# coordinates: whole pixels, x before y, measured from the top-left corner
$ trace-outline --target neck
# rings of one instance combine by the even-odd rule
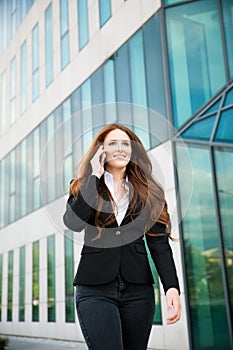
[[[108,171],[112,175],[115,182],[117,182],[123,179],[124,179],[125,175],[126,167],[118,169],[115,169],[106,167],[106,171]]]

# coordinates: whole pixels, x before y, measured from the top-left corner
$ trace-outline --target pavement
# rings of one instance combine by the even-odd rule
[[[83,343],[81,342],[77,342],[65,341],[49,339],[35,338],[24,337],[10,336],[6,336],[9,340],[9,342],[6,348],[6,350],[87,350],[87,346]]]
[[[8,336],[2,335],[2,337],[6,337],[10,340],[6,348],[6,350],[88,350],[87,346],[82,342],[65,341],[59,340],[40,338],[21,337],[17,336]],[[149,348],[148,349],[148,350],[152,350],[154,349]]]

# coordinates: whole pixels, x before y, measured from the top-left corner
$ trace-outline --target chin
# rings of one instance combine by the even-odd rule
[[[127,159],[122,160],[116,159],[113,160],[112,158],[111,160],[107,161],[108,166],[110,167],[119,168],[126,167],[129,162],[129,160]]]

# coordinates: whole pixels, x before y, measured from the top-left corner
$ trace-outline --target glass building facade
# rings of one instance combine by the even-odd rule
[[[233,348],[232,329],[233,307],[233,236],[232,232],[233,184],[232,180],[233,158],[233,0],[163,0],[160,10],[155,13],[89,75],[60,101],[42,121],[7,153],[0,159],[0,230],[64,196],[76,165],[101,126],[111,122],[118,122],[130,125],[140,138],[148,151],[169,140],[173,143],[176,170],[176,189],[179,201],[180,230],[184,276],[184,292],[186,300],[190,348],[196,350],[229,350]],[[18,320],[25,323],[25,260],[27,256],[31,257],[32,274],[31,287],[31,322],[41,322],[43,302],[39,286],[43,277],[46,282],[47,323],[56,322],[59,300],[56,300],[56,273],[58,256],[56,243],[57,234],[46,237],[46,248],[42,239],[36,240],[29,246],[19,247]],[[17,64],[20,64],[20,113],[24,113],[30,102],[26,70],[29,45],[27,39],[22,43],[18,56],[13,56],[8,66],[0,72],[1,96],[0,134],[4,135],[9,127],[22,116],[16,114],[17,92],[16,84]],[[43,78],[48,89],[54,79],[54,42],[53,17],[57,12],[53,11],[54,4],[52,0],[44,12],[44,41],[45,65],[44,70],[40,67],[39,42],[41,26],[37,23],[32,29],[31,40],[32,68],[30,72],[32,79],[32,102],[40,98],[40,83]],[[70,282],[74,273],[75,250],[72,231],[65,231],[62,254],[64,279],[64,307],[65,323],[75,323],[74,292]],[[11,39],[33,2],[28,2],[25,8],[14,1],[8,2],[1,0],[0,4],[1,28],[0,52],[4,52]],[[69,1],[60,1],[59,24],[60,65],[61,75],[72,62],[70,47],[71,31],[69,17]],[[76,0],[76,27],[77,53],[91,44],[90,20],[88,2]],[[11,250],[4,255],[0,251],[0,301],[2,305],[3,261],[7,261],[7,322],[12,322],[12,314],[14,283],[13,268],[16,263],[15,251]],[[112,1],[98,1],[99,17],[99,31],[114,15]],[[188,208],[184,204],[190,191],[186,184],[190,175],[184,167],[183,156],[188,151],[193,171],[193,186]],[[153,323],[163,325],[163,318],[157,274],[154,269],[157,309]],[[169,123],[158,131],[157,115],[162,115]],[[43,268],[39,257],[46,250],[46,264]],[[0,322],[4,322],[2,308],[0,304]],[[173,132],[168,126],[170,122],[174,127]],[[42,273],[46,269],[46,279]],[[6,206],[5,198],[9,199]]]

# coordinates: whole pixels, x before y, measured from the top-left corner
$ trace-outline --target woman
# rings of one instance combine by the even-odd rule
[[[155,308],[154,302],[153,279],[148,260],[145,245],[144,236],[165,291],[169,316],[167,320],[168,325],[174,323],[180,319],[181,308],[179,296],[180,292],[179,285],[171,249],[168,242],[170,227],[169,216],[163,190],[153,179],[151,163],[139,138],[128,128],[119,124],[110,124],[102,128],[97,135],[81,164],[78,178],[72,181],[70,187],[70,194],[64,219],[65,225],[73,231],[80,231],[85,228],[84,244],[78,269],[74,281],[76,288],[76,303],[79,322],[88,348],[94,350],[142,350],[146,349],[152,325]]]

